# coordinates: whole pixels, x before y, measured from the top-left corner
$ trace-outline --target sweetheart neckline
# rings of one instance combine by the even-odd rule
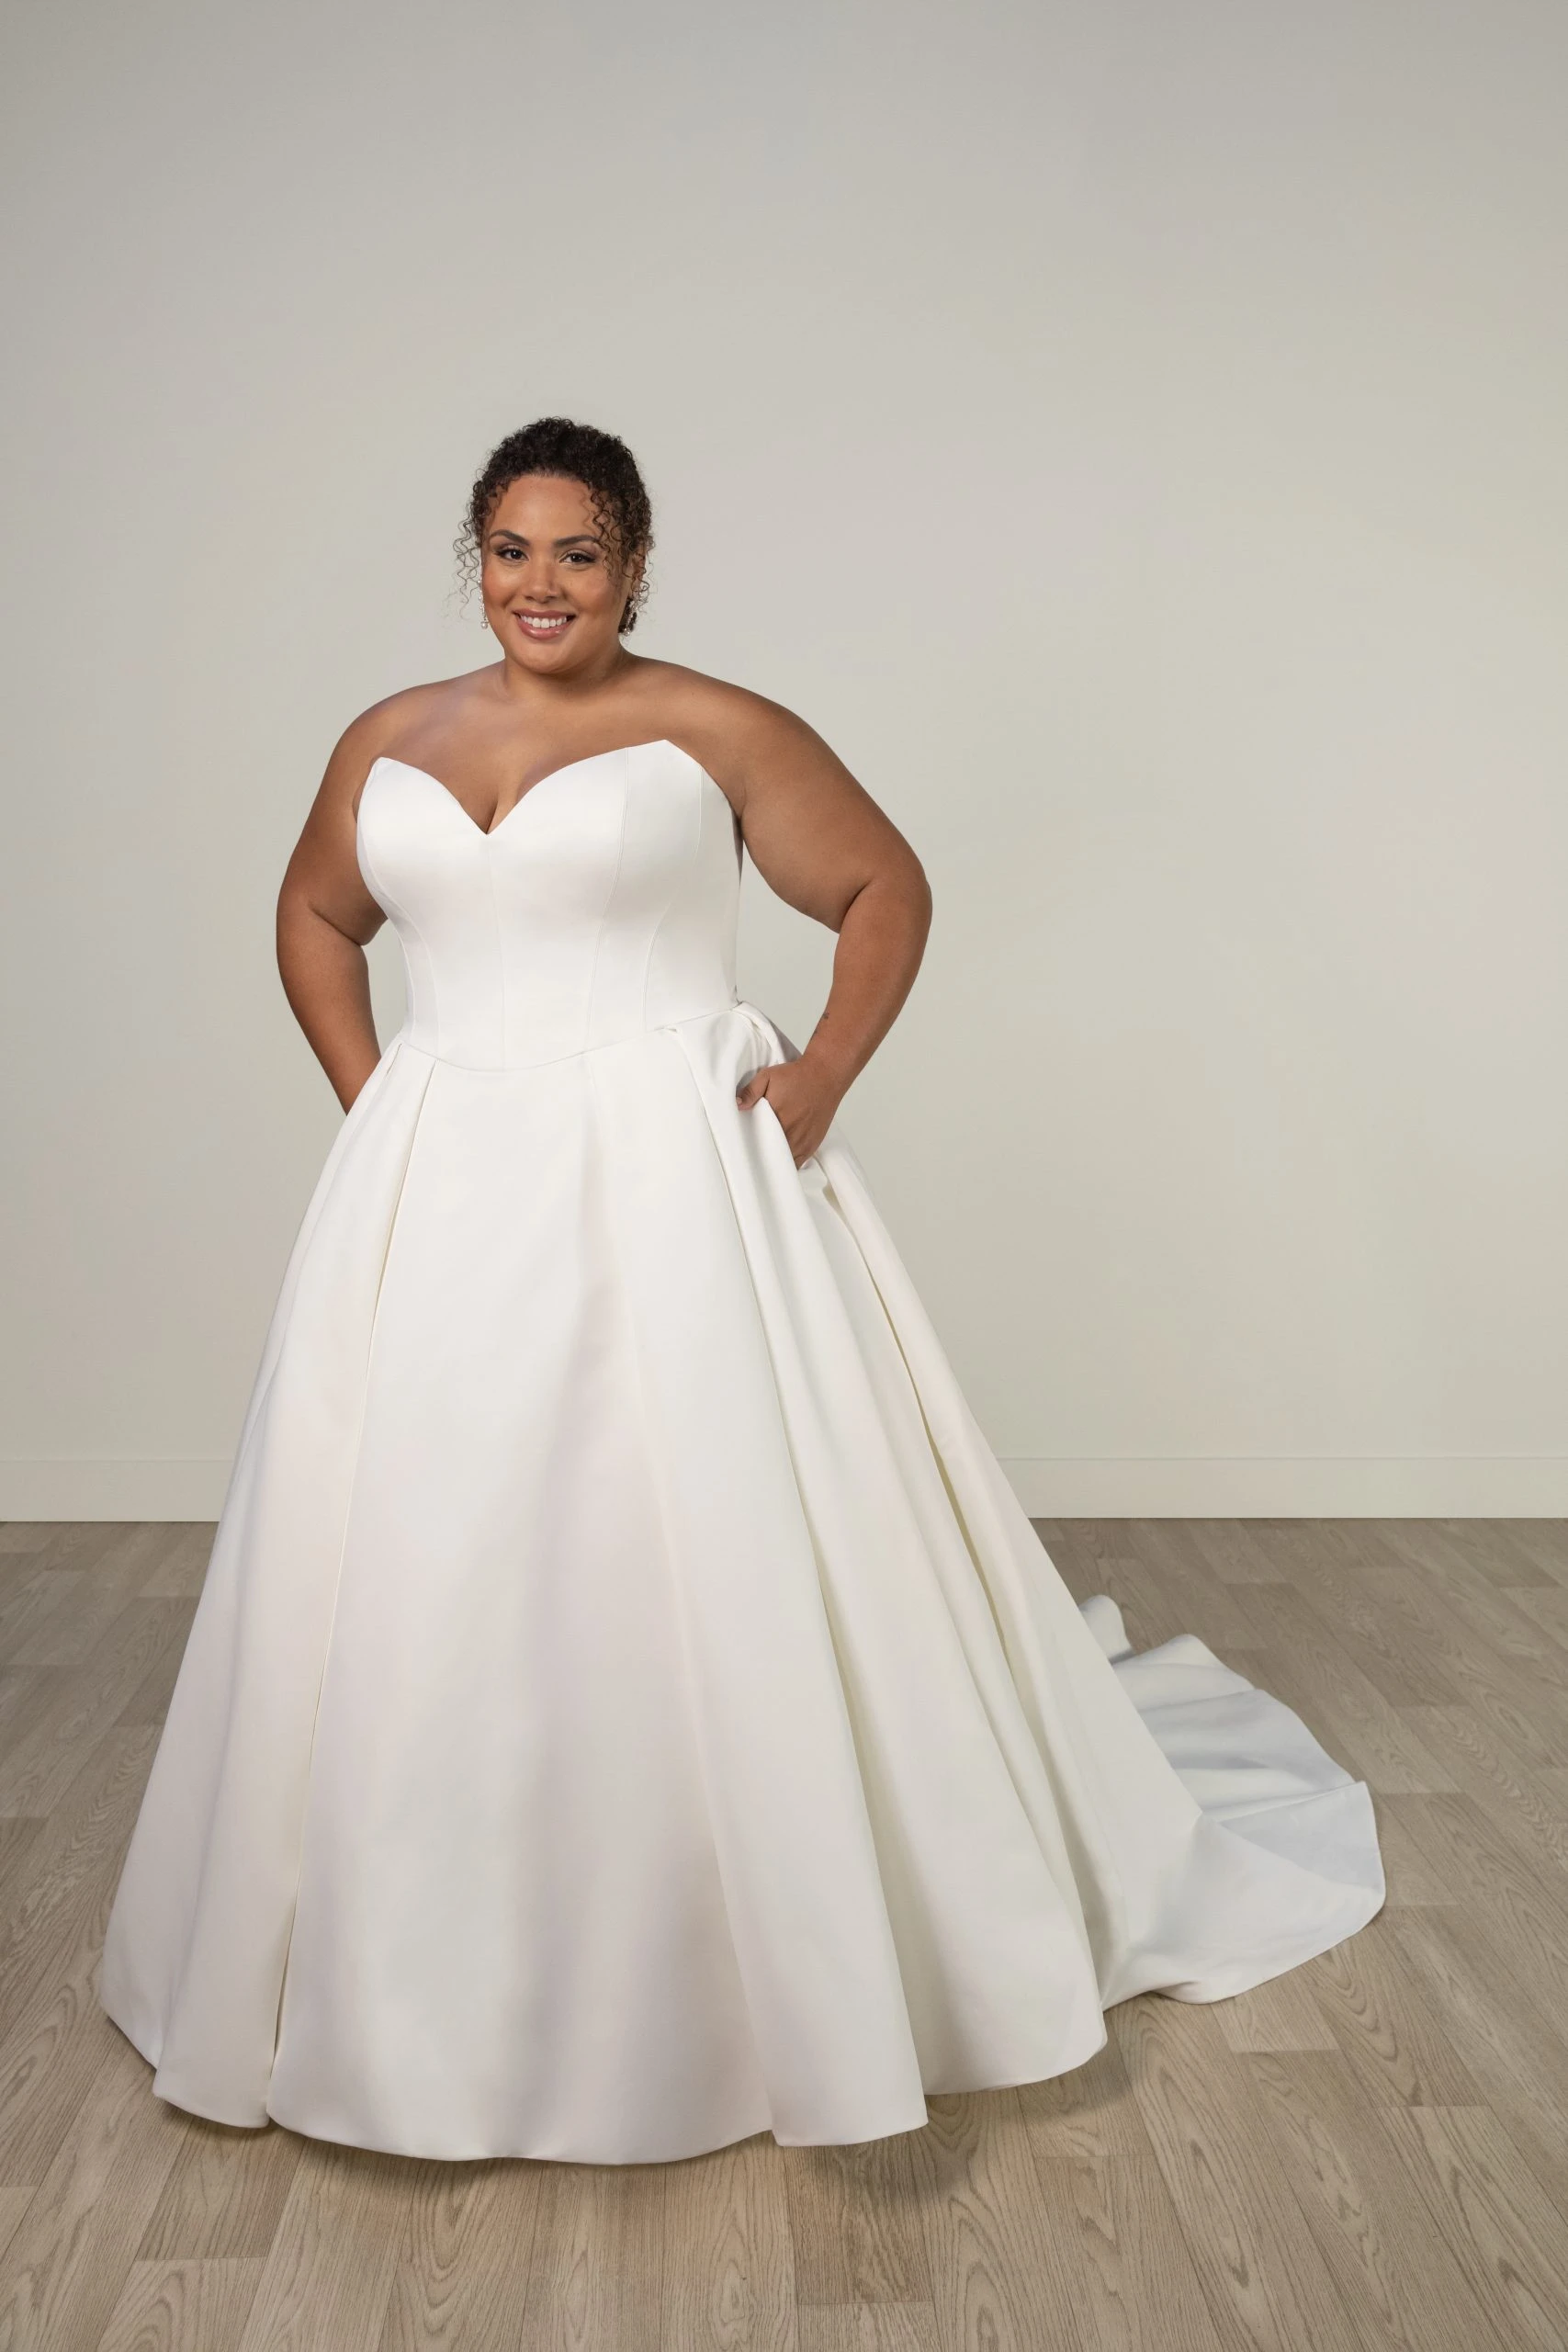
[[[428,770],[390,754],[378,754],[372,762],[360,794],[355,819],[357,830],[366,790],[374,769],[383,764],[400,767],[432,784],[453,806],[461,819],[482,842],[495,839],[528,800],[547,784],[583,767],[632,752],[667,747],[692,762],[706,782],[715,783],[699,763],[671,739],[659,738],[623,746],[615,746],[565,763],[536,780],[490,829],[481,828],[450,786]],[[729,807],[728,796],[721,794]]]

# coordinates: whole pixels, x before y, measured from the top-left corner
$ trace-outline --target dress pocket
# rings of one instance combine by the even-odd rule
[[[743,1001],[735,1007],[743,1016],[758,1047],[759,1060],[755,1067],[770,1066],[785,1057],[781,1055],[778,1043],[764,1017],[756,1008]]]

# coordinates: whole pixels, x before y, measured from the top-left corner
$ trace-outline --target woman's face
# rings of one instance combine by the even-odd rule
[[[514,480],[500,496],[481,541],[481,588],[487,619],[508,658],[535,673],[559,674],[577,671],[618,650],[619,619],[641,569],[636,560],[624,571],[613,566],[584,485],[569,478],[532,473]]]

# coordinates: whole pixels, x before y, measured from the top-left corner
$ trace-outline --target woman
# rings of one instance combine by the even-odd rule
[[[1072,1601],[969,1414],[833,1115],[912,985],[931,905],[915,854],[811,729],[761,696],[628,651],[652,536],[646,492],[619,440],[547,419],[502,443],[473,489],[468,528],[500,662],[378,704],[338,743],[284,881],[279,959],[290,1002],[347,1112],[286,1272],[191,1635],[109,1923],[100,1995],[172,2102],[200,2115],[422,2156],[631,2162],[682,2157],[770,2128],[781,2143],[858,2142],[922,2125],[925,2094],[1042,2079],[1080,2064],[1105,2042],[1104,2008],[1142,1990],[1214,2001],[1283,1972],[1357,1931],[1384,1898],[1371,1802],[1290,1713],[1186,1638],[1134,1658],[1111,1600]],[[803,1050],[736,993],[734,939],[742,843],[778,893],[839,933],[829,1003]],[[402,940],[409,1018],[383,1053],[372,1027],[363,944],[388,917]]]

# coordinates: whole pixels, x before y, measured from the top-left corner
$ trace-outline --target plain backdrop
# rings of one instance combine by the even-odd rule
[[[455,597],[452,545],[470,479],[495,439],[540,413],[578,414],[630,440],[656,502],[655,595],[633,645],[750,684],[800,710],[838,749],[925,859],[937,907],[928,959],[901,1021],[840,1113],[987,1435],[1037,1513],[1544,1512],[1568,1509],[1568,19],[1555,1],[1071,1],[513,6],[398,0],[89,0],[9,14],[5,80],[5,1350],[0,1510],[16,1517],[184,1517],[215,1513],[277,1280],[339,1114],[284,1004],[272,956],[276,886],[333,741],[367,703],[494,651]],[[803,1043],[826,988],[832,941],[747,875],[740,984]],[[374,952],[384,1036],[399,1019],[395,949]]]

